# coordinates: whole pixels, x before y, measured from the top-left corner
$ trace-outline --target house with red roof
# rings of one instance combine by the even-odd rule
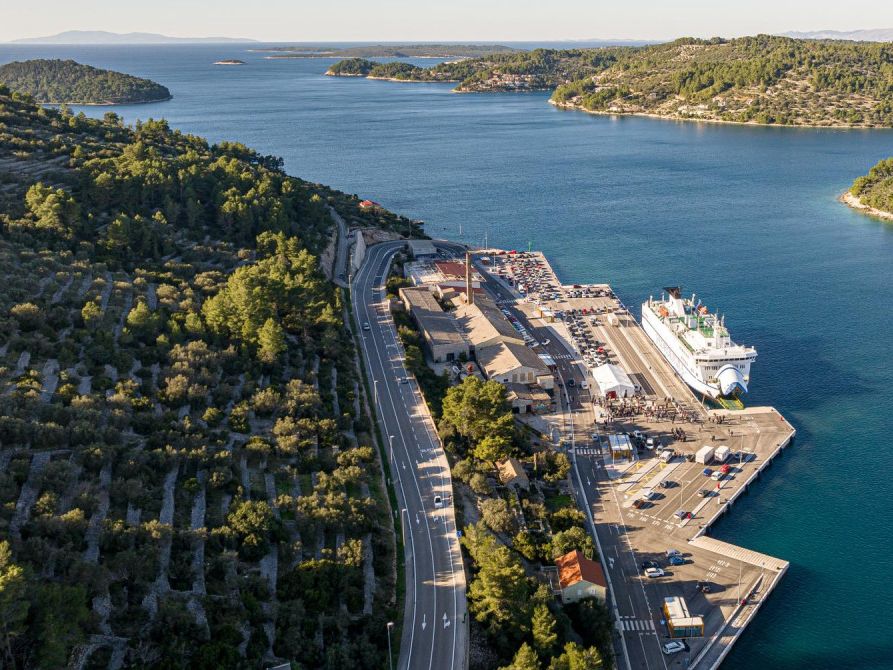
[[[558,569],[559,584],[563,602],[574,602],[585,598],[594,597],[605,603],[606,597],[607,582],[600,563],[586,558],[581,551],[575,550],[558,558],[555,562]]]

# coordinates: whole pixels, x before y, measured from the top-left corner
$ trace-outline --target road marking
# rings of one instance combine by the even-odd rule
[[[446,613],[444,613],[443,618],[443,625],[444,629],[445,629],[450,626],[450,621],[448,618]]]
[[[426,627],[426,614],[423,613],[423,620],[421,624],[422,630],[424,631]]]

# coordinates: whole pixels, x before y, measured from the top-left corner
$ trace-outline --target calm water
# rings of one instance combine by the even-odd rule
[[[151,78],[171,88],[172,102],[115,109],[129,120],[165,116],[175,127],[216,140],[237,139],[263,152],[283,156],[291,173],[374,199],[399,212],[428,221],[429,234],[512,248],[534,246],[547,252],[566,281],[609,281],[628,304],[636,304],[662,286],[680,283],[726,314],[735,338],[759,349],[749,404],[774,404],[800,431],[795,444],[715,531],[716,536],[791,560],[791,571],[725,663],[725,668],[893,668],[893,637],[888,619],[893,607],[891,518],[893,351],[893,227],[862,217],[836,202],[836,196],[878,159],[893,155],[893,132],[795,130],[688,124],[645,119],[614,119],[552,109],[545,95],[456,95],[445,85],[402,84],[322,77],[330,60],[269,61],[238,46],[166,47],[0,47],[0,62],[31,57],[66,57]],[[240,67],[212,66],[214,59],[236,57],[248,62]]]

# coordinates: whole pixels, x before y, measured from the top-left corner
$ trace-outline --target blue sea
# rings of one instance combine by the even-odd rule
[[[153,79],[169,87],[175,97],[164,103],[114,108],[127,119],[166,117],[174,127],[215,140],[238,140],[265,153],[282,155],[289,173],[378,201],[401,214],[425,220],[431,236],[546,251],[564,281],[609,281],[627,304],[637,304],[663,286],[680,284],[723,313],[736,339],[758,348],[748,404],[774,404],[799,431],[795,443],[715,529],[715,536],[792,561],[791,570],[722,666],[731,670],[893,668],[893,542],[891,538],[893,459],[893,226],[859,215],[836,201],[849,184],[878,160],[893,155],[893,131],[760,128],[597,116],[553,109],[546,94],[453,94],[448,85],[392,83],[322,76],[332,59],[267,60],[242,45],[139,47],[51,47],[0,45],[0,62],[37,57],[68,58]],[[211,65],[221,58],[240,58],[247,64],[235,68]],[[106,108],[84,108],[88,115],[102,115]]]

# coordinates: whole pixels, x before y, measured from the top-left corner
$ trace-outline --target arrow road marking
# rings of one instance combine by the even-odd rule
[[[443,627],[445,628],[449,627],[450,623],[450,621],[448,618],[446,613],[444,613],[443,618]]]
[[[423,620],[421,624],[422,630],[424,631],[426,627],[426,616],[427,615],[423,614]]]

